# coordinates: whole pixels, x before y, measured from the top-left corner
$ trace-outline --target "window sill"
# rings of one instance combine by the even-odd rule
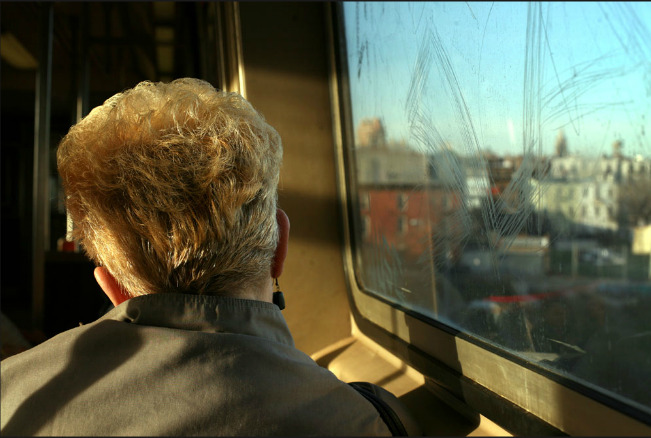
[[[513,436],[511,434],[487,418],[477,413],[473,413],[468,407],[450,397],[440,397],[431,392],[432,385],[417,371],[358,331],[353,319],[353,336],[342,340],[316,353],[312,357],[319,365],[328,369],[344,382],[366,381],[380,386],[397,396],[405,405],[419,423],[427,436]]]

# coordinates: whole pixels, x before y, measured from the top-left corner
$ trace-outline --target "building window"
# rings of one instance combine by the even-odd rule
[[[370,206],[370,196],[368,192],[361,192],[359,196],[360,208],[362,210],[369,210]]]
[[[451,207],[450,196],[452,195],[444,194],[442,197],[442,208],[446,211],[450,209]]]
[[[361,233],[363,237],[364,241],[369,241],[372,235],[371,218],[369,215],[363,215],[361,224],[362,228]]]
[[[398,230],[397,230],[400,235],[404,235],[407,233],[408,229],[408,223],[407,216],[405,215],[399,215],[398,218],[397,226]]]
[[[408,197],[407,195],[403,193],[399,193],[397,196],[397,207],[400,212],[406,211],[408,202]]]

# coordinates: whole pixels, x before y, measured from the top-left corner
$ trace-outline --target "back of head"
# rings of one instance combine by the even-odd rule
[[[168,84],[145,82],[112,97],[73,127],[61,142],[57,153],[58,167],[66,194],[66,207],[75,225],[73,233],[91,259],[105,267],[132,296],[154,293],[167,292],[237,296],[244,285],[267,278],[278,238],[276,215],[277,188],[282,152],[280,136],[247,101],[237,94],[217,91],[207,82],[194,79],[179,79]]]

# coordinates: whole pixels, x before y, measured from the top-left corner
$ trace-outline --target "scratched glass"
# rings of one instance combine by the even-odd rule
[[[438,320],[623,401],[651,413],[651,149],[647,130],[651,104],[651,4],[647,3],[369,3],[343,3],[347,64],[354,132],[354,225],[357,253],[356,277],[364,289],[406,308]]]

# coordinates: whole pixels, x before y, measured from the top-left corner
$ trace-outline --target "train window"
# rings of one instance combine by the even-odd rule
[[[340,65],[339,76],[345,158],[351,257],[355,291],[352,299],[361,316],[485,386],[567,432],[574,432],[568,421],[538,405],[551,398],[549,387],[532,385],[536,374],[644,423],[651,424],[651,184],[651,143],[647,132],[651,103],[651,6],[647,3],[600,3],[344,2],[339,10]],[[474,351],[488,351],[531,373],[524,377],[527,388],[509,389],[508,375],[501,386],[490,383],[496,376],[463,362],[461,344]],[[457,338],[455,358],[451,359],[437,336],[420,336],[414,327],[434,327]]]

